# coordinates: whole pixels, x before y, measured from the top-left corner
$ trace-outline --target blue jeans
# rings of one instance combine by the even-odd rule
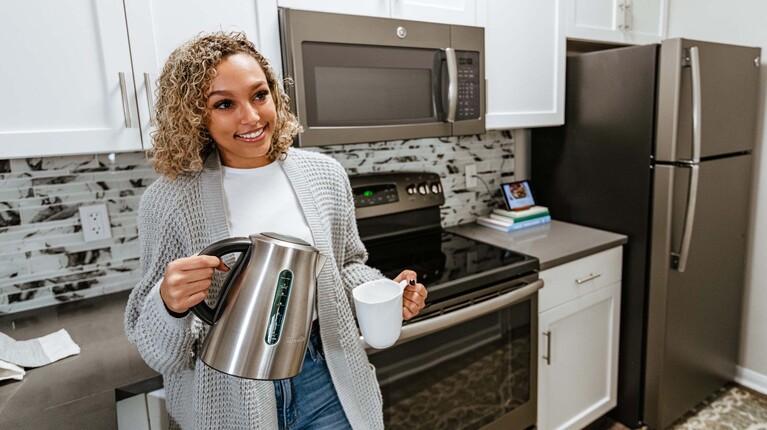
[[[310,337],[301,372],[293,378],[274,381],[279,427],[282,430],[311,429],[352,429],[341,406],[327,366],[325,360],[320,339],[319,331],[313,331]]]

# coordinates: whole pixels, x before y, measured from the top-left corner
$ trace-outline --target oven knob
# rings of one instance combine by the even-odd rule
[[[440,192],[440,188],[439,183],[432,183],[431,186],[431,192],[435,194],[439,194]]]
[[[423,183],[418,185],[418,192],[423,195],[424,195],[428,193],[428,189],[425,183]]]
[[[406,191],[408,195],[412,195],[416,193],[416,186],[411,184],[406,187]]]

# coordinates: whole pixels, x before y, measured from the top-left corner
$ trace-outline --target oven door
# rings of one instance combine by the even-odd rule
[[[393,347],[383,350],[368,350],[370,362],[375,366],[383,397],[385,426],[388,430],[405,429],[523,429],[535,425],[537,398],[537,292],[544,282],[537,280],[523,286],[479,302],[473,299],[469,305],[455,310],[445,309],[433,316],[404,326],[400,340]]]

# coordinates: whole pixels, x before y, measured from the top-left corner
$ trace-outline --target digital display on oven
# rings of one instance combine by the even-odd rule
[[[392,203],[399,201],[396,184],[380,184],[378,185],[360,186],[353,188],[353,196],[355,207],[358,208],[373,206],[381,204]]]

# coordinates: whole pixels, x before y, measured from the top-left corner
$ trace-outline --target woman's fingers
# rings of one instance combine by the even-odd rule
[[[426,288],[421,283],[417,283],[414,285],[408,285],[403,292],[403,319],[408,320],[416,316],[425,305],[425,300],[428,294]]]
[[[201,302],[207,295],[215,269],[228,271],[228,267],[217,257],[205,255],[198,255],[175,260],[168,264],[164,278],[160,288],[161,297],[169,309],[175,312],[183,313],[191,307]]]

